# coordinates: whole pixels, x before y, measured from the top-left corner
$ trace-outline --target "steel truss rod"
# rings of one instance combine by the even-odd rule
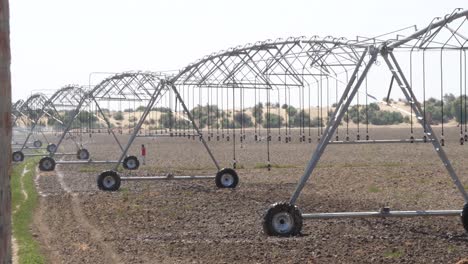
[[[295,203],[299,195],[312,173],[320,159],[328,144],[334,134],[344,115],[365,78],[369,70],[376,60],[378,53],[374,46],[369,46],[363,53],[355,68],[350,80],[330,121],[325,130],[325,134],[322,137],[307,166],[304,173],[299,182],[290,200],[291,205]],[[364,70],[360,75],[356,85],[352,88],[356,79],[358,78],[359,70],[364,61],[368,53],[371,53],[371,57]]]
[[[156,176],[136,177],[121,177],[122,182],[123,181],[142,181],[147,180],[151,181],[156,180],[185,180],[204,179],[213,179],[217,177],[215,176],[177,176],[167,175],[165,176]]]
[[[47,156],[47,154],[43,154],[37,153],[39,154],[24,154],[25,157],[29,156],[33,157],[31,156],[39,156],[43,157]],[[56,153],[55,155],[59,156],[66,155],[77,155],[77,153]]]
[[[99,161],[93,160],[89,159],[91,160],[79,160],[72,161],[74,160],[66,161],[56,161],[56,164],[119,164],[122,162],[120,161],[115,160]]]
[[[392,217],[407,217],[430,216],[457,216],[461,214],[462,210],[429,210],[407,211],[391,211],[382,210],[380,211],[358,212],[346,212],[324,213],[310,213],[302,214],[303,219],[325,219],[348,218],[358,218],[379,217],[383,218]]]
[[[425,139],[413,139],[415,140],[409,139],[392,139],[390,140],[363,140],[343,141],[329,141],[329,144],[345,145],[348,144],[389,144],[408,143],[424,143],[433,141],[433,139],[423,140]]]

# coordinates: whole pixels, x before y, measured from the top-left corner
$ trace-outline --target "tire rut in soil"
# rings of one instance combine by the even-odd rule
[[[45,193],[40,196],[39,205],[35,213],[34,220],[34,229],[48,260],[52,263],[122,263],[122,262],[110,243],[106,242],[105,238],[98,229],[89,222],[81,207],[81,201],[78,193],[73,192],[66,184],[66,180],[59,167],[55,172],[49,173],[37,172],[42,174],[39,179],[48,177],[48,180],[41,180],[36,183],[40,190],[48,190],[52,195]],[[41,184],[47,184],[47,186],[41,186]]]

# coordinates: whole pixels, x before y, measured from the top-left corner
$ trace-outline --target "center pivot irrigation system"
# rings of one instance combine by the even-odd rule
[[[444,142],[444,127],[442,118],[442,128],[441,141],[436,135],[426,117],[425,98],[422,105],[417,99],[415,93],[421,90],[425,96],[429,68],[434,67],[440,76],[438,85],[443,98],[447,80],[443,78],[449,74],[444,69],[444,60],[452,53],[459,57],[459,63],[456,67],[458,76],[456,83],[459,88],[461,103],[465,108],[460,107],[461,120],[464,120],[466,129],[466,101],[467,65],[466,50],[468,46],[468,12],[457,9],[453,13],[442,18],[435,19],[426,27],[413,33],[409,37],[379,42],[363,47],[359,47],[350,43],[343,43],[335,42],[334,48],[322,53],[324,58],[336,52],[340,52],[342,46],[355,50],[359,56],[359,60],[355,61],[354,70],[347,83],[346,87],[318,145],[309,162],[293,194],[288,202],[275,203],[269,208],[264,216],[263,223],[264,232],[269,235],[282,236],[292,236],[300,234],[304,219],[360,218],[367,217],[403,217],[426,216],[461,216],[463,226],[468,232],[468,196],[442,146]],[[370,73],[369,71],[376,62],[378,58],[382,58],[391,74],[394,81],[398,84],[418,122],[422,125],[424,132],[420,141],[432,143],[433,147],[465,202],[463,210],[430,210],[408,211],[393,211],[388,208],[383,208],[379,211],[371,212],[306,213],[302,213],[296,205],[298,197],[312,174],[327,146],[331,143],[336,143],[330,141],[354,98]],[[386,140],[378,141],[358,140],[350,143],[361,144],[391,143]],[[429,64],[425,61],[431,53],[437,55],[438,59],[436,63]],[[314,66],[325,71],[329,68],[328,63],[319,62]],[[460,143],[463,144],[466,134],[463,130],[463,121],[460,125]],[[410,140],[403,140],[402,143],[411,143],[416,142],[412,134]],[[410,61],[406,71],[399,63]],[[422,80],[417,81],[414,71],[418,68],[422,74],[416,76]],[[417,61],[416,56],[421,56],[423,60]],[[444,108],[442,99],[442,116],[444,116]],[[465,95],[461,94],[465,89]]]
[[[271,40],[246,45],[211,54],[173,74],[150,72],[128,72],[112,75],[85,91],[78,87],[66,87],[47,99],[39,94],[25,102],[19,101],[12,107],[15,123],[21,117],[28,117],[30,128],[20,150],[25,148],[29,139],[34,133],[41,118],[45,116],[61,125],[61,134],[57,143],[48,145],[49,155],[40,160],[39,169],[52,172],[57,164],[113,164],[112,168],[97,176],[98,188],[105,191],[117,191],[123,181],[214,179],[218,188],[235,188],[239,181],[236,169],[239,153],[238,148],[249,142],[263,142],[266,146],[266,168],[271,169],[270,153],[272,141],[288,143],[297,142],[292,131],[298,131],[298,141],[304,143],[319,141],[289,202],[274,203],[266,212],[263,219],[263,227],[266,234],[277,236],[293,236],[301,233],[303,219],[322,219],[355,217],[397,217],[461,215],[463,226],[468,232],[468,196],[444,150],[447,108],[444,104],[446,92],[454,88],[459,95],[457,103],[451,109],[456,108],[460,131],[459,143],[463,146],[468,139],[467,104],[467,84],[468,12],[457,9],[452,14],[434,20],[426,27],[420,30],[410,27],[389,34],[397,34],[395,39],[384,39],[388,34],[373,38],[358,38],[354,40],[330,37],[294,38]],[[384,144],[399,143],[405,144],[422,143],[431,144],[465,202],[463,210],[439,210],[395,211],[385,208],[371,212],[302,213],[296,204],[299,196],[329,144]],[[118,171],[120,165],[129,170],[139,169],[139,159],[127,153],[137,137],[186,137],[200,141],[216,168],[216,174],[212,176],[121,176]],[[409,107],[410,132],[407,138],[378,140],[369,138],[369,99],[378,100],[371,93],[371,87],[382,89],[383,85],[368,85],[368,80],[376,79],[371,70],[383,63],[385,74],[391,77],[387,103],[394,83],[398,85]],[[105,132],[112,136],[120,153],[114,160],[94,160],[82,145],[74,142],[78,149],[77,160],[55,160],[56,152],[64,140],[73,130],[80,135]],[[210,147],[208,141],[223,141],[232,143],[232,168],[222,168]],[[426,104],[433,90],[440,91],[441,129],[440,139],[433,130],[432,112]],[[356,106],[357,112],[357,133],[353,140],[350,136],[350,113]],[[112,111],[122,114],[122,105],[128,106],[127,122],[111,122]],[[417,135],[413,128],[414,122],[421,125],[423,133]],[[407,38],[399,33],[410,31]],[[128,129],[129,137],[120,136]],[[66,111],[58,107],[69,107]]]
[[[58,90],[52,95],[48,97],[41,93],[37,94],[31,96],[24,105],[27,105],[28,117],[32,120],[28,130],[24,133],[25,137],[23,142],[20,148],[13,152],[12,157],[13,161],[18,162],[23,161],[25,156],[44,156],[44,153],[35,153],[25,154],[23,153],[31,136],[33,136],[39,130],[48,144],[46,148],[47,152],[55,152],[57,148],[56,144],[51,143],[50,137],[54,131],[48,130],[44,132],[44,125],[41,125],[41,119],[44,123],[46,119],[49,125],[53,125],[55,132],[62,129],[66,121],[69,111],[75,108],[83,96],[83,91],[79,86],[69,85]],[[87,152],[82,146],[82,142],[78,143],[73,136],[69,133],[78,151],[74,153],[55,153],[58,155],[76,155],[82,158],[86,158]],[[34,140],[34,145],[37,149],[42,146],[42,142],[38,140]]]
[[[159,81],[162,75],[150,73],[139,73],[123,73],[114,75],[105,79],[85,93],[78,101],[71,113],[70,117],[56,145],[48,157],[42,158],[39,163],[39,168],[44,171],[54,171],[56,164],[116,164],[114,171],[116,171],[121,163],[125,169],[132,170],[136,170],[139,166],[139,160],[134,156],[127,156],[132,140],[125,147],[117,135],[116,130],[122,133],[120,129],[113,127],[109,120],[109,109],[113,107],[120,107],[123,102],[127,102],[138,103],[155,100],[155,96],[164,91],[159,88]],[[77,154],[78,160],[63,160],[57,161],[54,159],[56,149],[60,146],[68,133],[74,128],[74,124],[79,117],[86,124],[87,129],[83,132],[83,122],[79,123],[80,137],[83,133],[88,132],[90,137],[97,130],[99,134],[101,130],[100,120],[104,123],[104,128],[114,139],[119,149],[122,153],[118,160],[107,160],[101,161],[91,159],[87,149],[83,149]],[[135,129],[135,135],[139,130]]]
[[[38,138],[39,133],[47,142],[47,139],[44,133],[42,128],[38,128],[32,135],[33,141],[29,143],[30,134],[27,139],[23,138],[28,134],[27,127],[36,126],[37,117],[42,105],[47,102],[47,98],[45,94],[40,93],[36,93],[27,98],[25,102],[19,101],[13,105],[12,117],[13,123],[16,127],[16,130],[21,138],[14,138],[13,150],[19,150],[19,152],[15,152],[13,156],[13,161],[23,161],[24,155],[20,152],[26,148],[29,149],[39,150],[42,149],[43,142]],[[24,140],[24,142],[20,141]]]
[[[98,187],[103,190],[114,191],[120,188],[121,181],[130,180],[143,180],[186,179],[203,179],[214,178],[218,187],[223,188],[234,188],[238,181],[237,175],[233,169],[221,169],[204,140],[203,136],[173,83],[165,81],[167,77],[159,73],[128,72],[114,75],[105,79],[85,94],[76,107],[56,147],[60,145],[66,133],[68,133],[74,121],[80,113],[86,112],[87,115],[98,116],[105,122],[108,133],[112,135],[121,151],[118,160],[97,161],[92,159],[79,161],[68,160],[54,161],[54,150],[49,157],[44,157],[39,163],[39,168],[44,171],[51,171],[55,169],[56,164],[115,164],[114,168],[99,174],[97,181]],[[146,119],[154,109],[162,109],[165,102],[175,100],[176,104],[170,109],[179,107],[186,115],[183,125],[187,126],[190,120],[200,139],[206,148],[218,171],[216,176],[164,176],[142,177],[121,177],[117,172],[120,165],[129,170],[136,170],[139,166],[139,161],[136,156],[128,156],[127,154],[133,142],[140,134]],[[122,134],[123,127],[116,128],[110,123],[108,109],[121,108],[126,101],[133,109],[137,109],[136,105],[138,102],[138,109],[145,108],[140,117],[133,115],[133,124],[130,137],[125,146],[116,134]],[[90,136],[96,129],[89,127]],[[176,120],[171,117],[169,123]],[[175,136],[171,131],[170,136]],[[187,132],[187,136],[192,135]]]

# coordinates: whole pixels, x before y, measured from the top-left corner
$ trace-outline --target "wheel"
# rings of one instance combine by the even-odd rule
[[[80,160],[88,160],[90,156],[89,151],[86,149],[81,149],[77,151],[77,158]]]
[[[234,169],[227,168],[220,170],[216,175],[215,180],[216,186],[219,188],[234,188],[238,185],[239,180],[238,176]]]
[[[46,150],[50,153],[55,153],[57,149],[57,148],[56,144],[52,144],[54,143],[50,144],[49,144],[46,149],[48,149]]]
[[[263,229],[266,234],[270,236],[275,236],[286,237],[299,235],[301,231],[303,223],[302,213],[300,211],[297,206],[290,204],[286,202],[282,202],[273,204],[266,212],[263,218]]]
[[[466,232],[468,232],[468,203],[466,203],[463,208],[461,215],[461,218],[463,226]]]
[[[138,169],[140,164],[137,157],[133,156],[129,156],[125,158],[123,162],[123,167],[128,170],[136,170]]]
[[[100,190],[107,191],[117,191],[120,187],[121,183],[121,179],[117,172],[113,171],[104,171],[98,176],[97,181],[97,185]]]
[[[38,148],[42,147],[42,142],[39,140],[37,140],[33,142],[33,146],[36,148]]]
[[[15,151],[17,152],[13,152],[12,155],[12,160],[15,162],[22,162],[24,159],[24,154],[20,151]]]
[[[45,157],[41,159],[39,163],[39,169],[42,171],[53,171],[55,169],[56,163],[54,159],[50,157]]]

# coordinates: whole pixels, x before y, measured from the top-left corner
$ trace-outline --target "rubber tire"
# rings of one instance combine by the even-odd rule
[[[56,166],[56,163],[54,159],[50,157],[43,157],[39,162],[39,169],[42,171],[54,171]],[[51,163],[50,167],[46,166],[45,167],[46,162],[50,162]]]
[[[138,158],[135,156],[129,156],[125,158],[123,162],[123,167],[127,170],[137,170],[139,168],[140,164]],[[137,165],[133,168],[129,168],[127,165],[130,160],[134,160],[135,161],[135,165]]]
[[[287,237],[300,235],[303,224],[302,214],[298,207],[287,202],[280,202],[272,205],[265,213],[263,219],[263,229],[264,233],[270,236]],[[289,232],[281,233],[276,230],[273,225],[273,220],[274,216],[279,213],[287,213],[291,215],[293,219],[293,226]]]
[[[121,179],[117,172],[113,171],[104,171],[98,176],[97,181],[97,185],[99,189],[99,190],[106,191],[115,191],[119,190],[121,183]],[[110,187],[105,185],[104,182],[104,181],[106,177],[111,177],[114,179],[115,183],[111,186]]]
[[[82,160],[88,160],[90,157],[90,155],[88,150],[83,148],[84,149],[79,149],[77,152],[77,159]],[[82,158],[81,154],[84,153],[83,155],[84,155]]]
[[[216,186],[219,188],[232,188],[230,189],[236,188],[237,184],[238,186],[239,178],[235,170],[234,169],[226,168],[221,169],[216,175],[215,180]],[[229,174],[233,177],[233,181],[231,184],[227,185],[223,184],[222,177],[225,174]]]
[[[36,148],[38,148],[42,147],[42,142],[39,140],[37,140],[33,142],[33,146]]]
[[[57,147],[56,144],[52,144],[54,143],[50,144],[49,144],[46,149],[49,153],[53,153],[57,151]]]
[[[468,231],[468,203],[466,203],[463,208],[461,215],[461,220],[464,228],[467,233]]]
[[[24,161],[24,154],[20,151],[16,151],[12,153],[12,161],[15,162],[20,162]],[[13,158],[17,155],[18,159]]]

